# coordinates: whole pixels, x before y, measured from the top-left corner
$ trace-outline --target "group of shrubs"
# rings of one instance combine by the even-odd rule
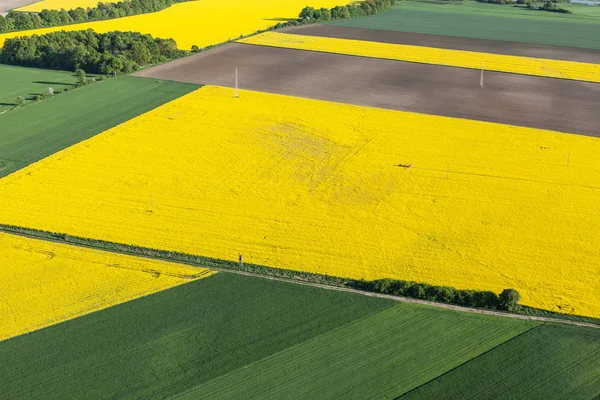
[[[126,0],[113,3],[108,3],[99,2],[97,7],[84,9],[80,7],[68,10],[63,9],[59,10],[51,10],[45,9],[38,13],[17,12],[11,11],[4,17],[0,15],[0,33],[66,25],[70,24],[110,19],[159,11],[169,7],[175,3],[188,1],[186,0]]]
[[[524,5],[527,9],[547,11],[562,13],[567,13],[571,15],[572,11],[559,7],[555,4],[562,1],[569,1],[567,0],[545,0],[541,6],[536,6],[533,0],[477,0],[477,1],[486,3],[505,4],[511,4]]]
[[[91,30],[81,31],[62,31],[39,35],[7,39],[0,54],[0,63],[22,66],[71,71],[81,69],[89,73],[111,74],[124,73],[129,73],[149,64],[161,63],[172,59],[187,55],[187,51],[178,50],[176,42],[172,39],[154,38],[150,35],[137,32],[123,32],[117,31],[105,33],[97,33]]]
[[[395,295],[430,301],[434,301],[468,307],[482,308],[496,310],[503,310],[511,312],[516,311],[520,297],[519,293],[513,289],[506,289],[499,295],[490,291],[462,290],[446,286],[438,286],[410,281],[397,280],[391,279],[380,279],[372,281],[357,281],[353,286],[357,289],[370,291],[379,293]]]
[[[40,93],[35,95],[31,100],[38,102],[62,93],[70,91],[89,84],[97,82],[102,81],[110,77],[101,75],[96,77],[87,78],[85,71],[78,69],[75,71],[75,75],[78,79],[78,82],[74,85],[65,87],[61,89],[56,90],[51,87],[47,89],[46,93]],[[23,96],[18,96],[15,103],[15,107],[21,107],[29,103]]]

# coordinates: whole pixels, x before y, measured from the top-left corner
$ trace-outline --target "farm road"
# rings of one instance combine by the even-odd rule
[[[133,75],[171,80],[233,87],[235,67],[239,72],[240,88],[258,91],[382,108],[486,121],[595,136],[599,136],[600,117],[597,101],[600,96],[600,84],[495,72],[484,72],[484,88],[480,87],[480,71],[475,70],[316,52],[233,43],[215,49],[138,72]]]
[[[591,328],[600,329],[600,325],[591,323],[572,321],[563,319],[531,316],[507,313],[489,310],[471,308],[422,300],[391,295],[369,292],[348,288],[339,287],[315,283],[248,272],[222,268],[207,267],[198,263],[188,262],[184,262],[167,258],[140,254],[133,252],[110,249],[98,246],[71,243],[60,240],[24,233],[18,233],[8,230],[0,228],[0,231],[10,234],[20,236],[57,243],[64,245],[76,246],[120,254],[131,255],[138,257],[165,261],[204,268],[225,273],[231,273],[265,279],[309,286],[329,290],[333,290],[351,293],[366,296],[382,298],[396,301],[423,305],[447,309],[464,312],[525,320],[537,321],[545,323],[557,323]]]

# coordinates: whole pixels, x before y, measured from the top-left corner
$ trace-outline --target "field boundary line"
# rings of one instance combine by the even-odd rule
[[[78,247],[82,247],[96,250],[128,255],[149,259],[167,261],[173,263],[198,267],[220,272],[231,273],[283,282],[291,283],[325,289],[357,294],[408,303],[417,304],[477,314],[491,315],[495,316],[525,320],[552,323],[557,323],[575,326],[600,329],[600,324],[589,323],[557,318],[517,314],[486,309],[473,308],[418,299],[394,295],[372,292],[350,288],[307,281],[299,278],[290,278],[215,266],[209,266],[203,263],[190,260],[184,260],[153,254],[147,254],[125,249],[108,248],[90,243],[73,242],[66,239],[45,236],[41,234],[50,234],[50,232],[41,231],[37,234],[23,231],[17,231],[13,229],[26,229],[28,228],[4,226],[0,224],[0,232],[29,238]],[[89,239],[72,236],[72,239],[85,240]],[[151,249],[135,246],[141,250],[151,251]],[[103,242],[107,244],[120,245],[119,243]],[[273,267],[259,266],[265,268],[278,269]],[[180,254],[197,257],[194,255],[182,253]],[[216,261],[219,259],[211,259]]]
[[[394,398],[393,400],[399,400],[409,394],[450,373],[453,371],[458,369],[480,358],[502,346],[524,335],[529,333],[534,330],[544,325],[544,323],[540,323],[522,332],[499,344],[491,348],[468,360],[467,360],[456,366],[418,386]]]

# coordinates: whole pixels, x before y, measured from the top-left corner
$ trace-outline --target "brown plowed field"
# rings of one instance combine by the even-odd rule
[[[285,29],[280,32],[314,36],[319,36],[336,38],[411,45],[500,54],[583,62],[600,64],[600,50],[595,50],[531,44],[503,41],[494,41],[437,35],[357,28],[323,25],[307,25]]]
[[[238,44],[229,44],[201,54],[181,59],[136,73],[140,76],[233,87],[234,83],[234,71],[238,66],[240,88],[317,99],[399,110],[488,121],[590,135],[600,137],[600,84],[501,73],[485,72],[484,88],[479,87],[480,71],[473,70],[323,53]]]

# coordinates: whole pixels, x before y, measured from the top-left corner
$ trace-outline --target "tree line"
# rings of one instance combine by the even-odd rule
[[[149,64],[161,63],[169,60],[187,55],[187,51],[179,50],[174,39],[154,38],[150,35],[137,32],[124,32],[116,31],[105,33],[97,33],[90,29],[83,31],[62,31],[24,37],[18,37],[6,40],[0,54],[0,63],[30,67],[72,71],[79,69],[89,73],[111,74],[122,73],[129,73]]]
[[[126,0],[115,3],[107,3],[99,2],[97,7],[84,9],[80,7],[68,10],[63,9],[59,10],[51,10],[45,9],[38,13],[19,12],[11,11],[4,17],[0,14],[0,33],[66,25],[85,22],[111,19],[153,12],[160,11],[169,7],[175,3],[184,2],[189,0]]]
[[[353,288],[374,292],[409,297],[422,300],[433,301],[462,306],[506,311],[513,312],[517,310],[520,295],[515,289],[506,289],[499,295],[490,291],[464,290],[446,286],[437,286],[419,282],[388,279],[381,279],[372,281],[358,281],[353,284]]]
[[[310,23],[318,21],[326,21],[345,18],[351,18],[372,15],[388,10],[395,5],[396,0],[366,0],[364,1],[356,2],[343,6],[337,6],[330,9],[324,8],[316,9],[312,7],[305,7],[300,13],[298,23]]]

